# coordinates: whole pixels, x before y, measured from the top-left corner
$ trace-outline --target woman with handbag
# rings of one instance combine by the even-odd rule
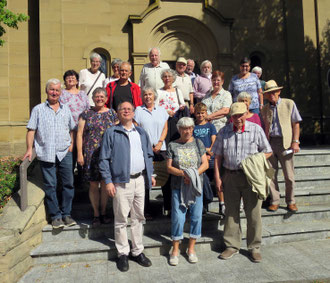
[[[88,97],[90,106],[95,106],[92,96],[93,91],[97,88],[99,87],[103,87],[103,83],[105,79],[105,75],[98,69],[100,68],[102,59],[100,55],[96,53],[92,53],[90,57],[90,64],[91,64],[90,68],[81,70],[79,74],[80,81],[79,82],[80,89],[84,91]]]

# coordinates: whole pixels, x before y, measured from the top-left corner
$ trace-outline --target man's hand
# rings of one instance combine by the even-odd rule
[[[152,180],[152,185],[153,187],[156,186],[156,180],[153,176],[151,180]]]
[[[180,105],[179,110],[182,110],[180,111],[184,110],[184,109],[186,105],[185,104],[181,104],[183,105]]]
[[[24,161],[26,158],[28,158],[28,159],[31,163],[32,157],[32,149],[27,149],[27,150],[23,158]]]
[[[106,188],[105,188],[110,197],[114,198],[112,197],[114,197],[116,193],[116,189],[113,183],[108,183],[107,185],[106,183]]]
[[[216,188],[219,193],[223,192],[223,187],[221,178],[215,178],[215,180]]]
[[[298,153],[300,150],[299,143],[295,142],[292,142],[291,147],[294,153]]]

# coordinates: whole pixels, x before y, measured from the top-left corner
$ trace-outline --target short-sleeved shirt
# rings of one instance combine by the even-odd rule
[[[156,90],[161,88],[165,85],[164,84],[161,78],[161,72],[166,69],[170,69],[169,65],[165,62],[160,62],[158,66],[155,67],[150,63],[144,65],[140,75],[139,85],[141,89],[145,88],[146,87],[151,87]]]
[[[232,103],[232,97],[230,93],[222,88],[218,94],[217,94],[213,100],[211,91],[207,93],[203,100],[202,101],[207,107],[207,111],[208,115],[209,115],[223,108],[230,108]],[[212,120],[212,125],[213,123],[216,128],[217,132],[223,127],[226,125],[227,121],[227,116],[218,119]]]
[[[155,104],[163,107],[167,110],[171,110],[171,111],[175,112],[179,109],[180,105],[185,105],[182,93],[179,88],[172,92],[162,89],[158,89],[157,92],[157,97],[155,101]]]
[[[180,89],[183,95],[184,100],[186,101],[190,101],[190,93],[194,92],[193,91],[193,89],[190,77],[190,76],[186,74],[185,73],[183,77],[181,76],[177,73],[177,76],[175,81],[174,84],[178,89]]]
[[[163,107],[155,106],[151,112],[147,108],[145,105],[143,105],[136,108],[134,120],[147,132],[152,145],[154,146],[158,144],[160,138],[165,125],[169,117],[168,113]],[[166,150],[166,145],[164,141],[161,148],[162,152]]]
[[[277,107],[281,102],[281,98],[279,98],[276,105],[270,105],[270,109],[274,110],[273,111],[273,116],[272,123],[270,131],[270,136],[273,137],[280,137],[282,136],[282,132],[281,128],[277,111]],[[298,110],[295,103],[293,103],[293,106],[291,114],[291,122],[295,123],[303,121]]]
[[[237,98],[240,92],[248,92],[251,96],[251,103],[249,109],[255,109],[259,108],[259,96],[258,91],[261,87],[261,85],[259,79],[256,74],[252,73],[250,73],[249,77],[245,79],[239,78],[239,75],[236,75],[232,78],[228,89],[230,93],[231,93],[233,98],[233,102],[237,102]]]
[[[206,148],[210,148],[212,144],[212,140],[211,138],[214,134],[214,137],[217,133],[215,126],[211,123],[207,122],[209,123],[207,123],[203,125],[197,125],[194,127],[193,136],[196,138],[201,140]]]
[[[89,71],[89,69],[84,69],[80,71],[79,76],[79,85],[81,89],[81,90],[85,91],[86,95],[88,94],[88,97],[90,106],[95,106],[92,96],[93,91],[98,87],[103,87],[103,83],[105,79],[105,75],[99,71],[95,72],[94,74]]]
[[[207,92],[209,92],[212,87],[211,76],[206,76],[203,74],[201,74],[201,75],[195,78],[193,86],[194,93],[194,97],[199,101],[200,101],[203,99]]]
[[[233,124],[229,124],[221,129],[213,146],[212,151],[217,155],[222,156],[223,160],[223,164],[225,168],[232,170],[236,170],[241,169],[240,166],[242,160],[251,155],[261,152],[268,153],[273,152],[263,130],[260,126],[256,124],[251,122],[245,121],[245,128],[243,132],[235,132],[233,129]]]
[[[192,142],[186,143],[181,143],[177,141],[170,142],[168,146],[167,153],[167,158],[172,160],[172,166],[182,170],[190,168],[199,169],[201,162],[201,158],[206,152],[205,148],[201,140],[195,138]],[[171,180],[171,189],[180,189],[180,186],[182,178],[183,177],[172,175]]]
[[[75,130],[77,130],[77,127],[79,119],[80,114],[84,111],[89,109],[90,108],[89,103],[88,97],[87,97],[85,92],[81,90],[77,94],[73,94],[68,91],[65,89],[63,89],[59,100],[61,104],[66,104],[69,108],[71,112],[73,118],[76,125]]]
[[[36,131],[34,143],[37,156],[39,160],[46,162],[56,163],[56,156],[60,162],[65,157],[71,144],[71,140],[70,131],[75,128],[75,123],[72,117],[71,112],[68,106],[60,103],[59,109],[55,112],[50,106],[48,101],[47,101],[34,107],[32,110],[30,119],[27,125],[28,129]]]

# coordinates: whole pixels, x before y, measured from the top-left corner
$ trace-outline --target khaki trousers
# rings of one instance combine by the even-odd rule
[[[128,216],[130,212],[131,220],[131,234],[132,248],[131,252],[133,256],[137,256],[143,251],[144,247],[142,242],[143,230],[143,223],[145,220],[144,216],[145,186],[144,177],[142,176],[135,179],[131,179],[129,183],[125,183],[115,184],[116,190],[116,194],[113,200],[114,222],[115,240],[115,244],[118,252],[118,256],[125,255],[129,255],[130,250],[127,233]]]
[[[278,167],[278,162],[280,162],[283,172],[285,180],[285,197],[287,205],[291,204],[295,204],[294,193],[295,180],[294,177],[294,170],[293,155],[292,153],[285,156],[281,154],[286,150],[283,146],[283,137],[277,138],[270,138],[270,144],[273,151],[273,155],[269,159],[272,166],[275,170],[275,175],[271,182],[270,186],[271,204],[279,205],[280,201],[280,192],[277,178],[279,166]]]
[[[240,205],[241,197],[243,200],[245,213],[247,220],[247,248],[251,251],[256,251],[260,249],[262,236],[262,231],[261,210],[262,200],[258,199],[257,194],[253,192],[251,187],[248,183],[245,175],[243,171],[235,171],[233,172],[226,170],[223,180],[224,192],[224,200],[226,209],[225,214],[224,241],[227,248],[234,248],[238,250],[240,249],[241,245],[242,234],[240,222]]]

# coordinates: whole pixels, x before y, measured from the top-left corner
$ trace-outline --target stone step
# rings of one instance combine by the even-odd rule
[[[330,165],[318,166],[306,166],[308,165],[300,166],[296,166],[295,164],[295,177],[298,178],[306,176],[321,176],[329,178],[330,176]],[[281,170],[283,169],[279,170],[278,177],[283,176],[283,171]]]
[[[91,219],[82,219],[80,218],[77,225],[59,230],[53,230],[50,224],[43,228],[43,241],[46,242],[66,240],[92,239],[96,239],[104,237],[112,237],[114,229],[113,223],[95,228],[92,227],[91,223]],[[298,206],[299,209],[297,213],[292,213],[287,211],[286,206],[282,206],[275,212],[269,212],[265,209],[262,209],[262,221],[264,225],[268,225],[306,221],[310,221],[326,219],[330,219],[330,203],[323,205]],[[147,235],[154,233],[163,234],[161,233],[169,234],[171,229],[171,221],[169,217],[159,216],[147,221],[144,224],[144,234]],[[207,215],[203,215],[203,221],[202,226],[203,232],[210,231],[221,230],[222,221],[219,221],[218,208],[218,203],[215,202],[209,205],[209,211]],[[246,219],[244,211],[241,214],[241,224],[242,226],[246,225]],[[187,215],[187,222],[185,225],[185,231],[189,231],[189,215]]]
[[[313,166],[319,166],[330,165],[330,148],[317,150],[318,149],[305,149],[307,148],[303,149],[298,153],[294,155],[294,162],[295,166],[304,166],[308,165]]]
[[[82,239],[76,240],[69,240],[44,242],[30,253],[36,265],[41,264],[46,264],[66,262],[72,262],[101,260],[115,259],[116,253],[113,237],[105,237],[95,240]],[[311,239],[324,239],[330,236],[330,220],[321,220],[307,221],[274,225],[263,225],[263,239],[262,244],[266,245],[296,241]],[[169,234],[150,234],[144,236],[143,240],[145,247],[144,253],[148,256],[167,255],[172,245]],[[222,230],[204,232],[202,237],[197,240],[196,251],[199,252],[208,250],[223,246]],[[189,235],[185,232],[181,247],[183,253],[187,246]],[[243,237],[242,247],[245,247],[245,241],[246,230],[244,226],[242,227]]]

